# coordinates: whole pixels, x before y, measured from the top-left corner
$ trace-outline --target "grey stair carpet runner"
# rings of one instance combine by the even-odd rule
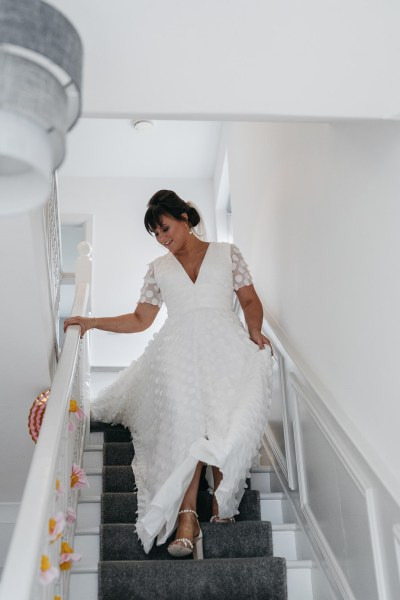
[[[134,529],[137,508],[133,473],[130,465],[134,454],[129,431],[120,426],[112,426],[92,421],[91,431],[104,431],[103,474],[103,490],[101,508],[99,581],[99,600],[280,600],[287,600],[286,564],[284,559],[273,556],[271,523],[261,521],[259,492],[249,489],[245,491],[235,523],[229,524],[209,523],[212,506],[212,497],[208,492],[204,475],[201,481],[198,497],[197,508],[203,532],[204,560],[194,561],[191,556],[183,559],[174,559],[167,553],[167,545],[174,539],[175,533],[163,547],[154,545],[149,554],[145,554]]]

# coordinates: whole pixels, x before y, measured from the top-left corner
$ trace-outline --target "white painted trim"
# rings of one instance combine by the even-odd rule
[[[343,598],[347,600],[356,600],[338,563],[335,556],[320,527],[310,507],[308,492],[306,481],[304,454],[299,413],[299,399],[296,388],[293,384],[291,387],[293,414],[293,424],[297,461],[300,499],[300,503],[302,511],[311,532],[328,566],[336,584]]]
[[[311,388],[306,392],[305,388],[294,374],[289,374],[289,384],[294,391],[293,400],[301,399],[319,428],[340,460],[347,470],[361,492],[365,495],[365,490],[372,486],[371,481],[356,459],[355,454],[350,441],[343,433],[339,425],[324,407]]]
[[[16,522],[20,506],[20,502],[2,502],[0,505],[0,524],[13,524]]]
[[[62,285],[75,285],[75,273],[73,272],[63,272],[62,275],[62,279],[61,281]]]
[[[283,369],[283,359],[281,354],[275,349],[273,349],[273,353],[272,360],[277,364],[281,388],[281,393],[280,400],[282,407],[282,411],[284,435],[285,453],[286,455],[287,438],[286,415],[286,408],[285,393]],[[272,430],[268,423],[265,432],[268,440],[282,470],[287,480],[289,481],[289,477],[287,459],[283,454]]]
[[[393,535],[395,548],[397,563],[399,579],[400,579],[400,524],[395,524],[393,527]]]
[[[398,481],[362,435],[355,425],[345,414],[335,399],[305,362],[296,350],[283,330],[271,314],[264,307],[264,321],[266,331],[271,330],[280,346],[284,349],[285,353],[295,365],[298,372],[307,385],[317,396],[319,400],[319,408],[323,409],[328,412],[344,434],[347,440],[351,440],[352,445],[356,448],[365,461],[388,492],[397,503],[400,496],[400,482]]]
[[[287,569],[295,570],[296,569],[311,569],[316,567],[316,565],[314,561],[308,560],[296,560],[294,561],[286,561],[286,565]]]
[[[82,529],[77,529],[75,532],[75,537],[78,536],[93,536],[100,535],[100,527],[92,527],[94,528]]]
[[[379,600],[390,600],[390,593],[388,589],[388,579],[386,575],[383,551],[383,545],[377,507],[376,490],[372,488],[365,490],[365,494],[370,532],[372,544],[372,550],[375,568],[375,572],[378,591],[378,596]]]
[[[95,365],[91,365],[91,372],[118,372],[126,368],[126,366],[107,366]]]
[[[299,402],[301,401],[322,433],[325,439],[349,474],[353,482],[365,499],[371,540],[371,545],[379,600],[389,600],[389,595],[385,573],[382,542],[379,524],[375,492],[372,482],[348,446],[344,443],[338,426],[334,427],[326,419],[323,412],[317,410],[315,404],[292,373],[289,378],[293,399],[293,423],[295,436],[296,452],[298,463],[300,501],[302,510],[318,545],[328,564],[339,588],[346,599],[355,600],[346,578],[310,507],[306,479],[301,427],[299,415]]]
[[[71,570],[71,575],[82,575],[92,573],[98,573],[98,566],[96,565],[84,567],[81,567],[74,565]]]
[[[89,242],[93,248],[93,214],[85,213],[61,213],[60,220],[61,226],[66,225],[84,225],[84,237],[85,241]]]
[[[283,356],[277,348],[273,345],[273,360],[277,362],[280,381],[282,412],[285,450],[285,455],[284,457],[272,431],[268,425],[267,426],[265,433],[291,489],[293,490],[297,488],[297,477],[293,444],[292,439],[290,420],[290,414],[288,404],[286,387],[285,366]],[[263,327],[263,333],[266,333]]]
[[[327,563],[334,578],[336,584],[345,600],[357,600],[353,594],[345,576],[337,561],[335,556],[320,527],[313,513],[308,504],[302,506],[303,513],[310,528],[310,530],[314,537]]]
[[[334,597],[339,599],[340,592],[337,586],[334,578],[326,563],[325,558],[315,540],[314,536],[310,535],[308,523],[302,511],[300,512],[298,504],[293,500],[297,493],[291,491],[288,487],[288,483],[279,469],[279,465],[275,462],[276,458],[268,444],[268,440],[264,437],[262,441],[265,450],[274,468],[286,498],[290,505],[295,521],[303,535],[310,541],[310,547],[314,560],[306,562],[312,562],[313,568],[318,568],[321,573],[326,577],[327,583],[334,592]],[[305,562],[306,561],[295,561],[295,563]]]
[[[308,504],[308,494],[306,484],[306,480],[302,439],[300,427],[300,420],[298,410],[298,403],[296,395],[291,388],[290,393],[293,394],[292,404],[293,426],[297,462],[298,480],[301,509]]]
[[[87,504],[94,503],[96,504],[101,503],[101,496],[85,496],[87,497],[80,496],[78,500],[78,504]]]

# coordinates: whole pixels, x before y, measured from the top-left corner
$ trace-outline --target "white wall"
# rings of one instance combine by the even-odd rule
[[[53,351],[53,341],[47,261],[42,211],[38,210],[33,213],[0,218],[0,246],[1,268],[0,305],[1,324],[0,345],[1,364],[0,369],[1,393],[0,398],[1,417],[0,424],[0,524],[6,523],[2,519],[2,503],[20,502],[35,445],[28,432],[28,415],[35,398],[49,387],[51,379],[50,367]]]
[[[148,263],[164,252],[152,237],[144,230],[143,219],[147,203],[152,194],[160,189],[173,189],[185,200],[194,202],[203,214],[208,233],[208,239],[215,239],[215,221],[213,210],[212,180],[196,179],[151,179],[96,177],[59,177],[59,187],[61,221],[64,214],[71,213],[93,214],[93,290],[92,303],[95,316],[111,316],[131,312],[135,308]],[[145,332],[132,335],[118,335],[96,331],[92,335],[92,364],[100,366],[126,366],[142,353],[153,332],[161,326],[166,313],[162,308],[153,327]]]
[[[278,118],[331,116],[342,117],[389,117],[400,112],[400,81],[398,74],[400,6],[396,0],[348,0],[341,2],[330,0],[275,1],[267,0],[146,0],[118,0],[116,11],[97,0],[52,0],[74,23],[83,37],[85,52],[84,83],[84,113],[91,116],[151,116],[158,118],[209,116],[213,118]]]
[[[354,439],[383,470],[387,481],[400,483],[398,463],[400,408],[398,386],[400,323],[400,280],[398,274],[400,247],[399,227],[400,223],[400,127],[390,123],[350,124],[232,124],[227,127],[229,165],[235,239],[249,262],[263,303],[318,386],[322,396],[342,423],[354,433]]]

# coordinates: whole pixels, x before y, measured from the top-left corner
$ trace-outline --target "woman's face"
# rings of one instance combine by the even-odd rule
[[[162,215],[160,219],[160,226],[157,227],[154,232],[156,238],[159,243],[174,254],[185,246],[188,240],[189,230],[187,220],[181,221],[167,215]],[[188,217],[184,212],[181,217],[186,218]]]

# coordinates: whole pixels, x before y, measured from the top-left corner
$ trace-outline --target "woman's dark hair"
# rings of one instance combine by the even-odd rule
[[[178,220],[183,221],[187,220],[181,215],[185,212],[188,216],[188,221],[189,227],[194,227],[200,223],[200,216],[197,210],[192,206],[180,198],[174,191],[168,190],[160,190],[153,195],[149,201],[147,210],[144,219],[144,224],[148,233],[153,234],[157,226],[161,226],[161,219],[162,215],[170,216]]]

